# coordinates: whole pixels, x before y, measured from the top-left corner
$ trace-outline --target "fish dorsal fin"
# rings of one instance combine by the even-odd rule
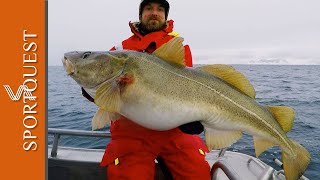
[[[161,46],[153,52],[153,56],[154,55],[168,62],[174,63],[183,66],[185,66],[185,58],[184,53],[183,38],[181,37],[174,37],[169,41]]]
[[[120,88],[117,82],[116,83],[116,79],[112,79],[111,81],[108,81],[104,83],[97,89],[96,94],[94,100],[95,104],[100,107],[100,108],[105,110],[108,112],[119,112],[120,110],[120,102],[121,104],[120,95]]]
[[[205,138],[206,144],[209,150],[216,149],[220,149],[231,146],[234,143],[239,140],[242,136],[242,132],[240,131],[221,130],[213,129],[205,127]]]
[[[217,64],[213,65],[207,65],[196,68],[199,69],[205,72],[216,76],[221,79],[225,81],[239,90],[248,96],[254,99],[256,94],[255,90],[253,86],[249,81],[243,74],[238,71],[237,71],[231,66],[220,64]]]
[[[293,125],[293,122],[295,118],[295,112],[293,108],[285,106],[267,106],[268,110],[269,110],[280,125],[283,130],[287,133],[288,132],[292,129]]]
[[[257,136],[253,136],[254,145],[255,149],[256,157],[260,156],[260,154],[264,152],[266,150],[276,145],[273,143],[274,142],[268,141]]]
[[[110,113],[106,111],[103,109],[99,108],[97,112],[95,114],[92,120],[92,130],[95,130],[100,129],[104,127],[112,121],[114,121],[120,118],[120,115],[117,113]]]

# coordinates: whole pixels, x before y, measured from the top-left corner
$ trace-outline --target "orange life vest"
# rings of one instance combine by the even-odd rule
[[[140,34],[134,26],[134,23],[129,22],[129,25],[133,34],[132,36],[122,42],[121,45],[113,47],[111,50],[120,50],[124,49],[129,50],[135,50],[135,51],[151,53],[162,45],[178,35],[178,33],[174,32],[173,31],[173,20],[169,20],[166,27],[162,30],[154,32],[149,33],[144,36]],[[192,67],[192,55],[190,49],[188,45],[184,45],[185,51],[185,60],[186,66],[191,67]]]

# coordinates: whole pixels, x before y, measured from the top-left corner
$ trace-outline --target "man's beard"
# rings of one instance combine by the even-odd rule
[[[151,17],[144,21],[141,21],[140,26],[140,27],[143,32],[143,33],[147,34],[148,33],[157,31],[161,30],[165,27],[166,23],[167,22],[161,22],[161,19],[160,19],[156,17]],[[156,21],[153,20],[156,19]]]

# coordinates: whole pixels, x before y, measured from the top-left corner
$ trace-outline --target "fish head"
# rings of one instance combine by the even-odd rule
[[[125,60],[115,56],[106,51],[102,52],[96,51],[97,52],[87,51],[73,51],[64,54],[62,61],[64,68],[67,74],[73,78],[81,87],[93,89],[104,82],[116,76],[123,68],[125,64]]]

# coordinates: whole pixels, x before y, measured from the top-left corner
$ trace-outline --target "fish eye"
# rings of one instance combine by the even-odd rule
[[[86,52],[82,55],[82,59],[84,59],[88,58],[91,54],[91,52],[89,51],[87,52]]]

